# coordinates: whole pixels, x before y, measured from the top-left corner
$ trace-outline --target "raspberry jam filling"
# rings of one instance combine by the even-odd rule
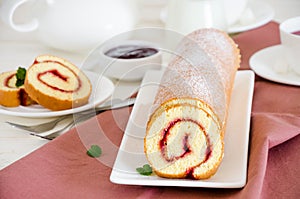
[[[66,90],[53,85],[51,85],[47,82],[42,79],[42,76],[50,74],[62,80],[63,81],[67,82],[69,78],[69,77],[66,76],[62,74],[57,70],[55,69],[42,72],[37,74],[37,79],[45,85],[53,89],[61,92],[70,93],[76,92],[81,88],[81,84],[82,84],[80,79],[76,74],[75,72],[65,65],[63,63],[55,61],[48,61],[38,62],[36,59],[34,63],[34,64],[41,63],[55,63],[60,65],[68,69],[76,78],[78,82],[78,86],[74,89],[70,90]]]
[[[12,88],[15,88],[15,86],[13,87],[8,83],[12,80],[11,79],[17,74],[13,73],[15,74],[12,74],[6,78],[4,83],[5,87]]]
[[[30,98],[26,92],[22,87],[20,90],[19,88],[18,94],[18,98],[20,102],[20,104],[24,106],[28,106],[31,103],[33,103],[32,99],[30,99]],[[12,83],[10,82],[15,80],[11,80],[15,77],[16,73],[14,73],[12,74],[5,79],[4,86],[8,88],[16,88],[16,86],[11,86],[14,85],[16,84],[10,84]]]
[[[195,124],[200,128],[201,128],[204,133],[205,131],[203,126],[197,122],[191,119],[177,119],[169,123],[169,125],[163,130],[162,134],[163,134],[162,138],[159,143],[162,155],[166,161],[171,162],[178,159],[182,158],[188,154],[190,154],[192,151],[189,145],[188,138],[189,140],[189,133],[185,133],[182,140],[183,153],[177,156],[168,157],[167,153],[168,137],[170,134],[171,129],[178,123],[181,122],[191,122]],[[208,146],[206,150],[205,159],[201,164],[205,162],[210,158],[211,154],[211,146],[209,137],[205,133],[206,137],[206,141]],[[194,168],[190,168],[187,170],[191,170]]]

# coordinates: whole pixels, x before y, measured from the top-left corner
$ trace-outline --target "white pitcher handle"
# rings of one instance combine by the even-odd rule
[[[4,2],[3,1],[0,13],[3,21],[15,30],[21,32],[28,32],[33,31],[37,29],[39,25],[39,23],[37,19],[33,19],[23,24],[16,24],[13,19],[15,12],[19,6],[20,6],[28,1],[29,0],[8,0]]]

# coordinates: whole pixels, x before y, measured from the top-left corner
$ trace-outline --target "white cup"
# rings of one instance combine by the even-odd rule
[[[247,6],[248,0],[169,0],[165,13],[162,13],[162,19],[165,23],[167,28],[178,32],[185,35],[195,30],[202,28],[215,28],[220,29],[226,31],[228,27],[232,25],[238,21]]]
[[[172,30],[177,31],[182,34],[185,35],[198,29],[203,28],[216,28],[220,29],[225,30],[227,26],[225,16],[225,12],[223,4],[223,0],[172,0],[168,2],[166,17],[166,28]]]
[[[280,29],[280,33],[281,45],[283,46],[284,50],[284,55],[286,59],[288,66],[295,72],[300,75],[300,16],[292,18],[286,20],[280,24],[279,29]]]
[[[136,20],[137,9],[135,0],[90,0],[86,1],[82,0],[2,0],[0,10],[0,14],[3,21],[13,29],[19,32],[26,32],[35,31],[38,39],[48,46],[69,51],[84,52],[89,51],[100,43],[120,33],[131,30],[135,27],[137,19]],[[15,21],[16,16],[21,16],[21,14],[28,15],[29,19],[20,24]],[[30,11],[20,14],[21,8],[31,6]]]

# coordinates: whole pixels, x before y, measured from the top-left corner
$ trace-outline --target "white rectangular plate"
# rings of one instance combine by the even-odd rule
[[[144,143],[145,129],[151,109],[152,104],[162,75],[162,71],[149,71],[145,76],[138,94],[136,103],[133,109],[126,128],[113,169],[110,178],[113,183],[121,184],[134,185],[167,186],[198,187],[231,188],[238,188],[242,187],[246,184],[247,172],[248,148],[252,100],[254,85],[254,73],[251,71],[238,71],[236,77],[233,90],[229,109],[229,113],[225,135],[225,148],[223,160],[216,174],[210,178],[205,180],[179,179],[170,179],[158,177],[154,174],[147,176],[143,176],[136,172],[136,168],[148,163],[144,151]]]

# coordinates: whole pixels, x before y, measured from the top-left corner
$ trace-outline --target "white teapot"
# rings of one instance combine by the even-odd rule
[[[136,23],[136,3],[132,0],[2,0],[1,9],[0,11],[3,21],[16,31],[25,32],[35,31],[39,40],[52,47],[65,50],[79,52],[89,50],[96,46],[100,43],[113,36],[122,32],[128,31],[133,29]],[[32,19],[24,24],[16,24],[14,20],[14,16],[19,7],[28,3],[31,5]]]

